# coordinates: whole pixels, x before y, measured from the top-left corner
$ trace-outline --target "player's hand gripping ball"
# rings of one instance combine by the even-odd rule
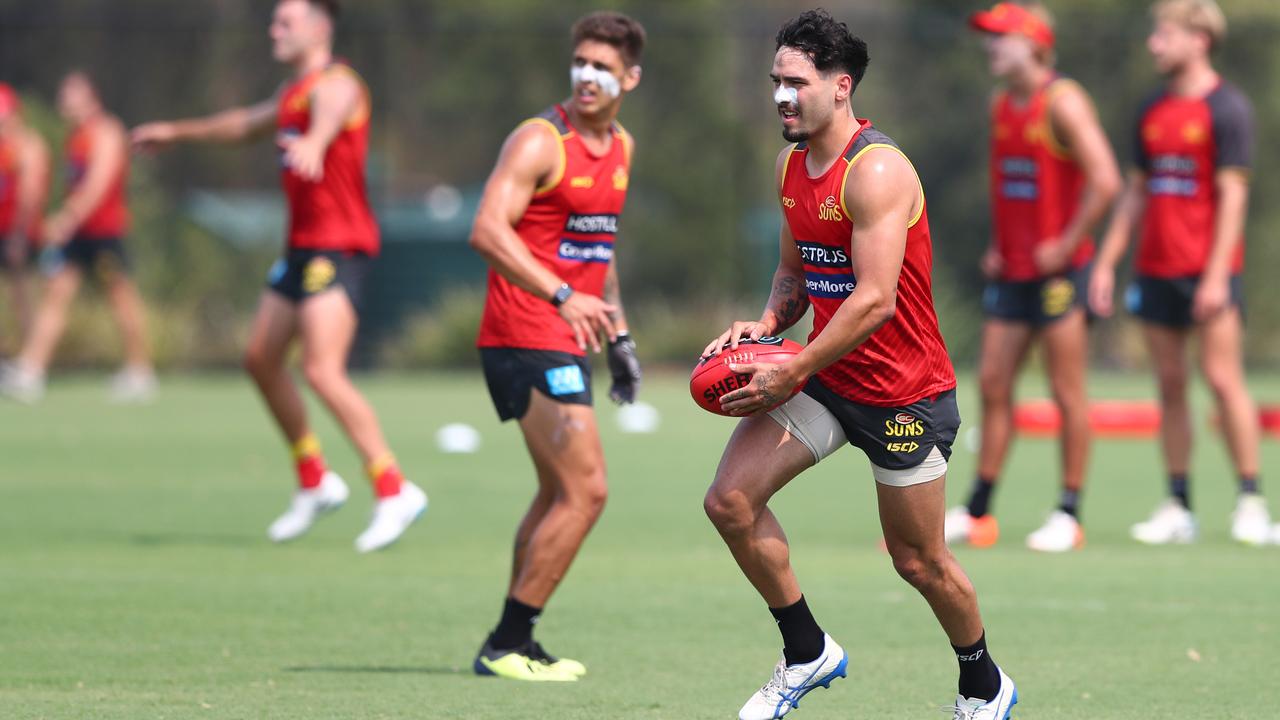
[[[788,361],[800,352],[804,347],[798,343],[778,337],[763,337],[758,340],[746,338],[739,340],[738,348],[732,352],[726,350],[712,356],[702,358],[693,370],[690,382],[690,392],[695,402],[705,410],[715,414],[729,416],[721,407],[720,399],[723,395],[748,385],[752,379],[752,374],[736,373],[729,368],[730,364],[768,363],[779,364]],[[795,387],[786,400],[800,392],[803,386],[803,382]]]

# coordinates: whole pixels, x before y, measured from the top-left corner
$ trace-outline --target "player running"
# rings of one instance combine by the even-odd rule
[[[1166,83],[1141,106],[1135,131],[1136,162],[1091,276],[1090,301],[1098,315],[1112,314],[1115,270],[1126,251],[1131,234],[1140,230],[1135,280],[1126,297],[1128,309],[1140,319],[1157,377],[1162,415],[1161,440],[1170,496],[1148,520],[1132,527],[1133,538],[1147,544],[1184,543],[1195,540],[1197,528],[1189,500],[1189,466],[1192,432],[1187,390],[1186,346],[1193,332],[1200,335],[1200,367],[1216,401],[1228,449],[1239,478],[1240,495],[1232,519],[1232,538],[1252,546],[1268,542],[1270,515],[1258,488],[1260,430],[1257,410],[1245,383],[1243,364],[1243,242],[1254,141],[1252,105],[1239,89],[1222,79],[1212,66],[1210,54],[1226,37],[1226,18],[1213,0],[1167,0],[1153,5],[1154,28],[1146,44]]]
[[[352,383],[345,367],[357,327],[360,290],[371,261],[380,249],[379,232],[366,196],[365,174],[371,98],[362,80],[350,66],[333,58],[332,43],[339,7],[335,0],[279,0],[270,29],[275,59],[293,68],[294,77],[269,100],[198,119],[147,124],[133,130],[134,144],[144,147],[187,141],[235,142],[261,137],[274,129],[281,154],[282,182],[290,213],[286,255],[273,266],[254,321],[244,362],[293,452],[299,485],[289,509],[269,527],[268,536],[277,543],[292,540],[306,533],[320,516],[341,506],[349,494],[346,484],[326,463],[287,365],[288,353],[295,340],[301,343],[303,376],[337,419],[361,456],[377,500],[370,525],[354,542],[359,553],[378,550],[395,542],[428,507],[425,492],[402,476],[371,406]]]
[[[40,222],[48,192],[50,177],[50,152],[41,135],[24,123],[19,96],[8,84],[0,83],[0,251],[0,266],[10,285],[10,298],[19,338],[24,338],[29,331],[31,318],[30,282],[28,269],[31,253],[39,248]]]
[[[66,142],[67,194],[59,210],[42,221],[42,265],[49,277],[22,348],[12,363],[0,369],[0,392],[23,403],[35,403],[43,397],[47,370],[66,326],[68,312],[87,273],[102,283],[123,339],[125,359],[123,368],[112,378],[111,397],[118,402],[142,402],[153,396],[156,384],[146,337],[143,302],[129,273],[129,260],[123,244],[130,225],[125,191],[129,168],[127,135],[120,120],[107,112],[93,83],[85,72],[73,71],[62,80],[58,94],[58,111],[73,128]]]
[[[988,547],[998,539],[998,525],[990,503],[1012,439],[1014,384],[1034,341],[1042,342],[1052,394],[1062,418],[1061,447],[1062,489],[1058,505],[1046,522],[1026,539],[1027,546],[1038,551],[1063,552],[1081,547],[1085,540],[1078,513],[1079,497],[1085,478],[1090,438],[1086,384],[1088,329],[1085,306],[1089,262],[1093,254],[1092,231],[1120,190],[1121,179],[1116,160],[1088,93],[1077,83],[1054,69],[1054,34],[1048,13],[1040,4],[1003,2],[970,17],[971,26],[983,32],[990,70],[1003,86],[992,102],[990,174],[994,238],[981,263],[989,284],[984,295],[985,320],[979,371],[982,405],[981,446],[977,475],[967,505],[953,508],[946,517],[946,541]]]
[[[784,139],[795,143],[778,155],[776,178],[783,215],[779,260],[771,296],[759,321],[737,322],[706,347],[705,355],[736,348],[739,338],[773,335],[795,324],[811,304],[815,322],[806,349],[786,363],[731,365],[731,370],[754,375],[750,385],[721,397],[722,408],[743,419],[728,442],[704,507],[746,576],[767,603],[784,639],[783,656],[770,680],[740,709],[741,720],[766,720],[786,715],[808,691],[846,675],[848,654],[816,623],[791,567],[785,533],[767,502],[794,477],[849,443],[861,449],[871,462],[886,546],[900,575],[925,597],[946,633],[959,660],[960,680],[954,711],[958,720],[1004,720],[1018,697],[1013,682],[990,658],[974,589],[943,540],[945,472],[960,421],[955,396],[956,379],[934,313],[931,287],[932,249],[924,192],[912,165],[889,137],[852,113],[851,98],[868,65],[867,45],[825,11],[816,9],[791,20],[778,32],[772,75]],[[779,405],[798,386],[804,392]]]
[[[539,488],[516,532],[512,574],[499,624],[487,638],[474,663],[475,673],[531,681],[574,681],[587,672],[580,662],[549,656],[532,637],[533,627],[603,509],[607,494],[605,464],[593,407],[587,347],[599,353],[604,338],[613,382],[609,396],[620,404],[634,401],[641,373],[622,309],[614,249],[618,221],[626,199],[633,148],[632,138],[616,121],[624,97],[638,86],[645,31],[637,21],[616,12],[597,12],[581,18],[572,28],[571,97],[521,124],[508,138],[483,193],[470,242],[490,265],[487,299],[478,341],[486,382],[501,420],[517,420],[535,466]]]

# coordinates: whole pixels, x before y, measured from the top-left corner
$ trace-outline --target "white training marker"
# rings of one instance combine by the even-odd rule
[[[964,443],[967,450],[972,453],[979,452],[981,445],[981,433],[977,426],[968,428],[964,436]]]
[[[660,416],[658,410],[652,405],[642,402],[636,402],[631,404],[622,406],[617,413],[617,422],[621,432],[636,434],[646,434],[655,432],[660,425]]]
[[[453,423],[444,426],[438,430],[435,437],[438,448],[443,452],[454,454],[468,454],[476,452],[481,444],[481,437],[478,431],[472,426],[461,423]]]

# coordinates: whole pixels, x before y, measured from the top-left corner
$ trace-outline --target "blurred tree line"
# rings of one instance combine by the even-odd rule
[[[684,358],[733,315],[758,313],[776,255],[777,214],[771,169],[782,142],[767,78],[777,27],[810,3],[753,0],[620,0],[611,6],[640,18],[649,32],[642,85],[625,105],[621,119],[639,142],[619,255],[625,296],[644,343],[657,356]],[[445,183],[473,193],[485,179],[504,137],[519,121],[567,95],[568,27],[576,17],[599,6],[581,0],[355,0],[346,3],[337,49],[367,78],[375,102],[370,181],[376,205],[422,205],[430,190]],[[272,3],[246,0],[0,0],[0,78],[18,86],[37,121],[57,143],[63,132],[49,108],[58,79],[70,67],[84,67],[95,77],[109,106],[128,123],[204,113],[269,97],[288,74],[272,62],[266,30]],[[919,169],[929,198],[936,253],[936,288],[944,333],[958,361],[967,363],[976,349],[981,279],[976,267],[991,228],[986,194],[987,104],[992,87],[978,39],[964,20],[980,3],[945,0],[846,0],[825,5],[870,44],[871,65],[854,107],[899,141]],[[135,159],[131,186],[136,225],[132,241],[144,290],[155,306],[155,331],[162,360],[173,367],[232,363],[270,258],[278,252],[281,228],[274,228],[255,243],[231,242],[192,220],[189,199],[200,192],[276,191],[276,154],[265,144],[231,148],[185,147],[155,158]],[[1271,367],[1280,355],[1280,286],[1267,282],[1280,257],[1270,231],[1280,220],[1280,181],[1275,174],[1280,102],[1270,78],[1280,67],[1280,5],[1265,0],[1225,0],[1232,28],[1218,64],[1256,103],[1259,139],[1248,252],[1250,359]],[[1147,2],[1049,1],[1058,18],[1059,67],[1091,91],[1122,164],[1131,156],[1131,128],[1137,103],[1158,82],[1146,55]],[[454,360],[430,349],[444,341],[464,353],[478,313],[478,290],[451,292],[405,327],[377,357],[404,364]],[[93,363],[110,354],[110,324],[92,310],[80,315],[68,340],[68,357]],[[1138,359],[1132,323],[1122,319],[1099,328],[1098,360],[1115,365]],[[473,270],[472,287],[482,286],[483,274]]]

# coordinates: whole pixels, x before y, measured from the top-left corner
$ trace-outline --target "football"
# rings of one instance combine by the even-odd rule
[[[778,337],[763,337],[758,340],[743,339],[739,341],[738,348],[732,352],[724,351],[714,356],[701,359],[693,370],[690,382],[690,392],[695,402],[706,411],[720,415],[728,415],[721,408],[719,398],[750,383],[752,375],[732,372],[728,367],[730,363],[745,364],[757,362],[772,363],[783,363],[798,354],[804,347],[798,343]],[[799,392],[803,386],[797,386],[792,395]]]

